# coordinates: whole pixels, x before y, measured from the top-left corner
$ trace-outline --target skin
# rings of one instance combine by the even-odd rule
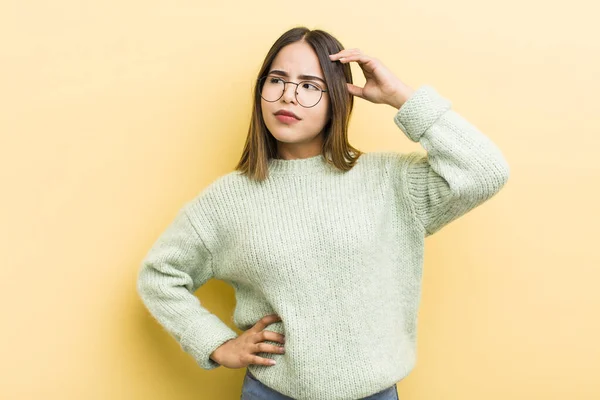
[[[281,99],[272,103],[261,100],[262,112],[268,129],[278,142],[279,158],[292,159],[311,157],[320,154],[323,137],[323,129],[327,122],[330,103],[326,92],[317,105],[311,108],[304,108],[298,104],[294,96],[295,85],[287,85],[286,90]],[[347,83],[349,92],[355,96],[377,104],[387,104],[399,110],[415,91],[399,79],[392,73],[377,59],[366,55],[358,49],[346,49],[330,56],[331,61],[345,63],[357,61],[366,78],[365,87],[360,87]],[[257,356],[256,352],[265,352],[281,354],[285,352],[284,347],[265,343],[266,340],[285,343],[285,336],[275,332],[264,329],[269,325],[282,319],[276,314],[271,314],[263,317],[251,328],[245,331],[236,338],[228,340],[215,350],[210,357],[215,361],[228,368],[244,368],[250,364],[265,365],[274,365],[273,360]],[[305,74],[324,78],[316,53],[306,43],[296,42],[281,49],[273,62],[271,70],[276,69],[287,72],[289,76],[282,78],[287,81],[299,82],[298,75]],[[275,118],[274,113],[281,108],[294,112],[301,120],[293,124],[285,124]]]
[[[219,347],[211,354],[210,358],[222,365],[228,368],[242,368],[246,367],[250,364],[263,365],[275,365],[274,360],[258,356],[254,353],[261,352],[265,352],[281,354],[285,353],[284,347],[261,342],[267,340],[284,343],[285,339],[284,335],[264,329],[269,325],[282,320],[277,314],[269,314],[260,319],[253,327],[245,331],[235,339],[231,339],[227,341]]]
[[[328,115],[330,104],[330,99],[328,93],[324,92],[320,101],[314,107],[306,108],[298,104],[295,95],[296,85],[286,84],[285,92],[277,102],[268,102],[261,98],[261,106],[263,118],[268,129],[277,141],[278,151],[278,158],[289,159],[305,158],[320,154],[323,143],[323,130],[329,119]],[[281,79],[298,83],[304,79],[298,79],[298,75],[310,75],[319,77],[324,80],[324,75],[320,66],[317,55],[307,43],[299,41],[288,45],[281,49],[273,61],[269,73],[274,70],[284,71],[289,75]],[[301,120],[291,124],[279,121],[274,114],[281,109],[291,111],[297,115]],[[327,90],[326,84],[317,81],[323,89]]]
[[[306,158],[320,154],[323,142],[323,130],[329,119],[330,98],[327,92],[323,93],[321,100],[316,106],[309,108],[302,107],[297,102],[294,95],[296,85],[287,85],[283,96],[277,102],[268,102],[261,98],[261,106],[263,118],[268,129],[277,141],[278,151],[278,158],[289,159]],[[354,48],[343,50],[335,54],[330,55],[331,62],[357,62],[366,78],[366,82],[364,88],[348,83],[348,90],[353,95],[377,104],[387,104],[397,109],[414,93],[413,89],[399,79],[391,72],[377,59],[364,54],[361,50]],[[285,71],[289,77],[281,77],[287,81],[299,82],[298,74],[312,75],[325,79],[315,51],[306,43],[301,41],[290,44],[281,49],[273,62],[269,71],[276,70]],[[273,114],[280,109],[284,109],[294,112],[301,120],[293,124],[281,122]],[[323,88],[327,89],[323,83]]]
[[[358,49],[355,48],[351,49],[346,49],[329,56],[332,61],[338,61],[342,63],[357,62],[365,77],[366,81],[363,88],[347,83],[349,92],[353,95],[376,104],[387,104],[398,109],[411,97],[415,90],[399,79],[376,58],[368,56]]]

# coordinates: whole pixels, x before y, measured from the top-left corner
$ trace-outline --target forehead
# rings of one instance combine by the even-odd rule
[[[282,48],[278,53],[274,59],[269,70],[269,71],[276,70],[285,71],[289,76],[294,77],[301,75],[310,75],[323,78],[323,73],[316,52],[307,43],[301,42],[296,42]]]

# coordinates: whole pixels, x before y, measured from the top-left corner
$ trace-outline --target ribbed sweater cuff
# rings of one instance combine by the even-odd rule
[[[394,120],[398,127],[406,134],[408,138],[414,142],[418,142],[426,130],[442,115],[451,107],[451,102],[447,99],[441,96],[432,86],[426,85],[422,85],[408,98],[400,108],[394,117]]]
[[[192,355],[200,367],[208,370],[216,368],[222,365],[210,359],[210,355],[221,345],[227,341],[238,337],[238,334],[230,328],[213,313],[202,318],[203,320],[192,323],[185,331],[182,335],[181,342],[182,349]]]

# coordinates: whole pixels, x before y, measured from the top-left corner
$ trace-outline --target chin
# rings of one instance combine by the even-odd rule
[[[297,137],[297,135],[291,135],[280,134],[276,133],[271,135],[278,141],[286,143],[291,143],[300,142],[302,138]]]
[[[296,137],[301,136],[301,131],[299,131],[292,127],[278,126],[273,129],[270,129],[267,127],[269,131],[274,137],[278,139],[281,138],[292,137]]]

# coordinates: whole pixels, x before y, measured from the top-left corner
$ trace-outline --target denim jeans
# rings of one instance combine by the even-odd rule
[[[240,400],[295,400],[265,385],[261,382],[247,369],[244,380]],[[394,385],[377,393],[361,399],[362,400],[399,400],[397,392],[396,383]],[[357,400],[355,399],[347,399],[350,400]]]

